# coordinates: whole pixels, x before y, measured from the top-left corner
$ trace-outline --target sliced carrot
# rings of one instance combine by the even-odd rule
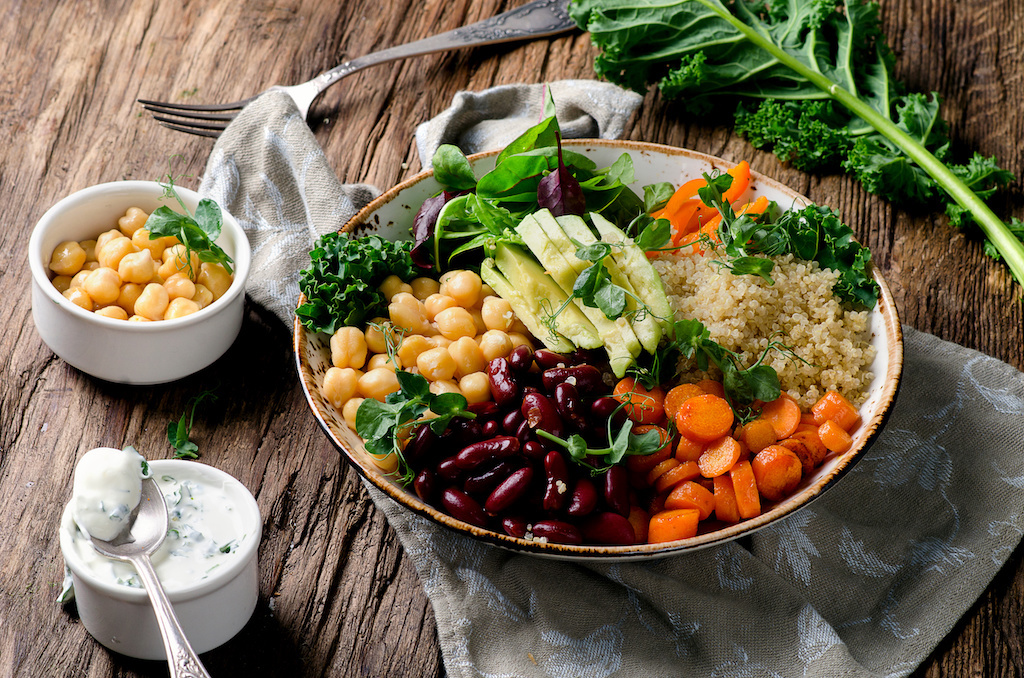
[[[781,440],[790,436],[795,432],[800,422],[801,413],[798,403],[788,394],[784,393],[775,400],[763,405],[760,416],[771,423],[775,430],[777,439]]]
[[[672,456],[674,451],[668,431],[662,427],[653,425],[638,425],[633,427],[632,434],[641,435],[653,430],[658,432],[661,444],[656,452],[648,455],[630,455],[626,457],[626,466],[630,471],[647,472],[666,459]]]
[[[668,492],[664,492],[656,494],[652,497],[648,505],[648,514],[652,516],[664,510],[664,503],[668,497]]]
[[[694,440],[686,435],[680,433],[675,452],[675,457],[679,462],[692,461],[697,461],[704,450],[705,445],[703,442]]]
[[[630,513],[627,519],[633,527],[635,538],[635,543],[640,544],[647,542],[647,535],[649,524],[649,513],[637,505],[632,505],[630,509]]]
[[[827,455],[828,451],[822,441],[817,427],[811,429],[799,430],[790,436],[804,443],[810,453],[813,462],[813,466],[816,467],[822,463]]]
[[[767,419],[759,418],[748,422],[742,427],[741,438],[746,444],[752,454],[755,454],[765,447],[772,444],[776,443],[778,439],[774,426]]]
[[[825,448],[832,452],[841,454],[849,450],[852,445],[852,438],[848,432],[843,430],[841,426],[832,420],[828,420],[820,426],[818,434]]]
[[[696,384],[686,383],[675,386],[666,393],[663,406],[666,417],[670,420],[674,420],[680,405],[688,399],[706,393]]]
[[[648,486],[653,487],[658,479],[663,475],[680,464],[681,463],[671,456],[654,467],[648,472],[647,479]]]
[[[833,389],[823,395],[811,408],[816,423],[821,424],[828,420],[834,421],[848,433],[859,423],[860,415],[856,408],[841,394]]]
[[[724,436],[709,444],[696,462],[703,477],[711,478],[725,474],[739,461],[742,450],[737,441],[730,436]]]
[[[740,518],[747,519],[755,517],[761,514],[760,497],[751,463],[747,461],[739,461],[729,472],[735,494],[737,507]]]
[[[780,445],[771,445],[760,451],[754,458],[751,465],[756,482],[757,488],[761,496],[771,501],[779,501],[789,495],[799,485],[802,475],[802,465],[800,460],[794,452]]]
[[[728,402],[723,398],[709,393],[704,395],[693,397],[685,401],[679,408],[675,421],[680,432],[698,441],[709,442],[726,435],[731,431],[734,420],[733,412]]]
[[[734,523],[739,521],[740,517],[735,490],[730,475],[726,475],[718,476],[713,479],[713,493],[715,500],[715,514],[716,518],[724,522]]]
[[[714,494],[695,481],[685,481],[676,485],[671,491],[665,501],[665,509],[696,508],[700,513],[699,520],[706,520],[714,510]]]
[[[801,426],[808,425],[817,427],[819,425],[817,421],[813,412],[801,412]]]
[[[649,523],[648,536],[648,543],[661,543],[696,537],[699,520],[699,512],[695,509],[676,509],[674,510],[665,510],[651,516]]]
[[[717,396],[721,398],[725,397],[724,385],[719,381],[711,379],[705,379],[697,382],[697,386],[706,392]]]
[[[654,481],[655,491],[659,493],[668,491],[681,482],[693,480],[701,475],[697,462],[688,461],[690,462],[683,462],[667,471]]]
[[[811,452],[806,444],[802,441],[796,438],[794,433],[794,436],[778,441],[778,445],[782,446],[790,450],[797,456],[801,463],[802,473],[807,474],[812,473],[815,467],[814,459]]]
[[[629,418],[640,424],[658,424],[664,415],[664,392],[661,388],[656,386],[649,390],[639,383],[630,375],[618,381],[613,390],[613,397],[625,404],[624,410]]]

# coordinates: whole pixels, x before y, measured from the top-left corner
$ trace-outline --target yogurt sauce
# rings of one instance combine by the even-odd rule
[[[159,579],[168,591],[186,587],[207,578],[220,566],[230,560],[247,537],[244,531],[244,516],[221,481],[210,478],[201,463],[173,475],[157,474],[153,476],[163,495],[168,508],[169,526],[167,538],[151,559]],[[100,515],[111,517],[107,522],[116,522],[114,514],[120,515],[122,507],[96,509],[93,503],[93,510],[81,513],[73,511],[74,524],[67,527],[73,531],[73,546],[77,554],[91,572],[102,580],[140,589],[142,584],[130,563],[110,559],[96,552],[85,533],[104,538],[95,532],[94,521],[106,527]],[[96,467],[83,476],[83,485],[95,490],[94,478],[110,478],[112,483],[105,488],[110,498],[103,501],[102,507],[110,507],[125,496],[121,481],[135,492],[135,505],[140,499],[142,476],[134,477],[125,469],[145,460],[133,448],[127,448],[123,457],[107,452],[90,457],[93,451],[84,455],[76,470],[75,493],[72,499],[74,508],[79,505],[78,478],[82,464],[87,461],[98,466],[111,462],[103,471]]]
[[[142,480],[149,476],[148,466],[145,459],[131,446],[122,450],[106,447],[89,450],[77,464],[74,476],[72,501],[74,519],[80,528],[90,536],[106,541],[112,540],[130,524],[130,514],[139,504],[141,497]]]

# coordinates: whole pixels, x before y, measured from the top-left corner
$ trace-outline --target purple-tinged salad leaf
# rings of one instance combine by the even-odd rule
[[[563,159],[560,134],[556,134],[557,155],[558,163],[556,169],[541,179],[538,185],[537,198],[539,207],[548,209],[555,216],[572,215],[583,216],[586,211],[586,200],[579,182],[567,168]]]
[[[413,247],[410,253],[413,263],[420,268],[429,269],[434,266],[433,255],[433,242],[434,231],[438,216],[446,203],[457,195],[443,190],[441,193],[424,201],[415,215],[413,226]]]

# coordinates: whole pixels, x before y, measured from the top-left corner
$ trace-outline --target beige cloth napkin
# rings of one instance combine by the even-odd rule
[[[901,392],[885,431],[861,460],[836,486],[807,508],[745,540],[652,562],[580,565],[515,554],[462,537],[413,514],[369,486],[376,505],[384,511],[416,567],[434,608],[447,674],[460,677],[503,676],[901,676],[916,668],[979,596],[1020,541],[1024,523],[1024,375],[1004,363],[905,326],[905,369]],[[372,187],[340,185],[314,138],[286,96],[268,94],[245,110],[215,145],[200,192],[219,200],[247,229],[256,258],[249,289],[252,299],[268,307],[290,328],[298,292],[297,272],[308,265],[308,251],[316,235],[338,228],[377,192]],[[456,141],[468,152],[495,147],[539,119],[541,86],[518,86],[458,95],[452,108],[416,130],[420,153],[427,161],[440,141]],[[640,100],[636,95],[593,81],[555,83],[562,116],[584,135],[620,136]]]

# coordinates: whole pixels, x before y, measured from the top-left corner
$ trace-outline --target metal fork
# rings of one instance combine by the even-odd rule
[[[283,91],[294,99],[303,118],[307,117],[310,106],[325,89],[349,75],[367,67],[396,60],[443,51],[555,35],[569,30],[576,25],[567,13],[568,0],[534,0],[528,4],[481,21],[424,39],[382,50],[343,63],[303,84],[292,86],[274,86],[259,94],[271,91]],[[210,137],[218,137],[244,106],[260,95],[231,103],[202,105],[170,103],[138,99],[161,125],[181,132]]]

